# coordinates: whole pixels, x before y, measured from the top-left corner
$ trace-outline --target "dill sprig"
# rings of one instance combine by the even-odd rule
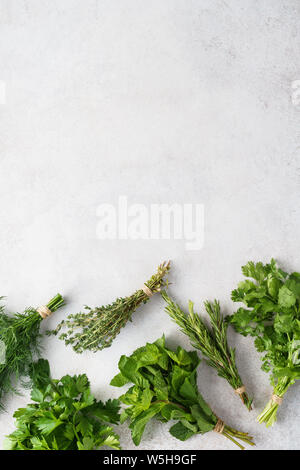
[[[56,335],[60,332],[62,328],[67,328],[66,332],[60,334],[59,339],[64,340],[66,345],[72,345],[75,352],[81,353],[85,350],[90,350],[95,352],[111,346],[112,342],[131,318],[135,310],[142,304],[147,302],[150,297],[143,289],[139,289],[133,295],[123,298],[118,298],[111,304],[104,306],[93,308],[85,306],[86,312],[81,312],[69,315],[66,320],[62,321],[54,330],[48,332],[49,335],[53,334]],[[159,264],[157,271],[144,285],[154,294],[160,291],[168,282],[163,280],[170,268],[170,262]]]
[[[3,409],[3,399],[5,394],[9,392],[17,393],[16,385],[19,379],[23,379],[23,385],[26,385],[24,378],[29,376],[30,368],[35,358],[40,352],[40,324],[43,319],[36,309],[30,307],[25,309],[24,313],[16,313],[12,316],[6,315],[3,304],[0,308],[0,341],[2,342],[5,355],[4,359],[0,365],[0,409]],[[58,294],[45,306],[52,312],[53,312],[64,304],[62,296]]]
[[[235,349],[229,347],[227,339],[227,331],[228,325],[220,311],[220,303],[216,300],[212,303],[207,301],[203,303],[210,318],[211,327],[209,328],[198,314],[194,312],[193,302],[189,301],[189,313],[187,314],[163,291],[162,295],[167,304],[165,310],[176,324],[178,324],[182,332],[188,336],[192,344],[196,349],[200,350],[205,357],[208,365],[216,369],[219,376],[225,379],[238,394],[245,405],[250,412],[252,400],[248,396],[245,391],[242,391],[243,384],[236,365],[235,356]]]

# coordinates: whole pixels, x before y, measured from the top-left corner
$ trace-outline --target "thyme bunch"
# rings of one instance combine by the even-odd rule
[[[67,328],[65,332],[59,335],[59,339],[64,340],[66,345],[72,345],[75,352],[81,353],[85,350],[90,350],[95,352],[111,346],[112,342],[131,318],[135,310],[142,304],[147,302],[151,295],[145,293],[143,289],[139,289],[131,296],[122,298],[118,298],[111,304],[95,308],[85,307],[86,312],[81,312],[69,315],[66,320],[61,322],[54,330],[48,332],[49,335],[57,335],[63,328]],[[164,281],[164,277],[168,272],[170,268],[170,262],[166,262],[158,266],[157,271],[144,285],[154,294],[160,291],[163,286],[168,284]]]
[[[5,356],[0,363],[0,409],[3,409],[3,398],[6,393],[10,392],[17,393],[16,385],[17,381],[29,375],[31,366],[35,356],[39,354],[40,350],[40,324],[43,319],[36,309],[30,307],[25,309],[24,313],[16,313],[12,316],[7,315],[4,311],[4,307],[1,305],[0,314],[0,341],[2,342]],[[46,306],[52,313],[64,304],[62,296],[58,293]]]
[[[182,332],[188,336],[193,347],[201,351],[206,360],[208,365],[216,369],[218,375],[227,381],[240,397],[242,401],[250,412],[252,401],[244,390],[243,384],[236,365],[235,354],[235,350],[228,345],[227,336],[227,332],[228,324],[221,314],[219,302],[216,300],[212,303],[205,301],[204,305],[210,319],[210,329],[200,316],[194,312],[193,302],[189,301],[189,314],[185,313],[164,291],[162,295],[167,304],[165,310],[176,324],[178,324]]]

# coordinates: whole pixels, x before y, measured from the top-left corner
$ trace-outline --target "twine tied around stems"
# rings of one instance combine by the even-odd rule
[[[153,296],[153,293],[149,287],[145,284],[144,284],[142,288],[142,289],[147,296],[149,297]]]
[[[239,395],[243,395],[241,394],[245,393],[246,389],[244,385],[242,385],[242,386],[234,390],[235,393]]]
[[[36,310],[40,315],[42,318],[43,319],[44,319],[52,315],[52,311],[46,306],[41,306],[36,309]]]
[[[273,394],[271,398],[272,401],[277,404],[280,405],[282,404],[283,398],[275,394]]]
[[[213,430],[215,432],[222,434],[225,426],[225,424],[222,420],[218,418],[218,420]]]

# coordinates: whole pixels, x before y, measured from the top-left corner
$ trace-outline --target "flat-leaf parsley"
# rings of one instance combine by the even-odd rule
[[[116,449],[120,449],[119,438],[110,425],[119,423],[119,400],[109,400],[105,403],[99,401],[91,394],[89,381],[85,374],[72,376],[67,375],[58,380],[51,379],[48,361],[41,359],[32,366],[32,376],[34,384],[31,394],[32,403],[28,404],[25,408],[19,408],[14,414],[16,421],[16,430],[7,437],[5,443],[5,448],[12,450],[91,450],[106,446]]]

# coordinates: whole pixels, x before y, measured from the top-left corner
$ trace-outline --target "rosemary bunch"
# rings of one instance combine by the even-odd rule
[[[70,344],[76,353],[81,353],[85,350],[90,350],[95,352],[111,346],[112,342],[131,318],[133,313],[141,304],[146,303],[153,294],[160,291],[163,286],[168,284],[163,280],[170,268],[170,262],[159,265],[156,273],[144,284],[143,288],[139,289],[131,296],[123,298],[118,298],[111,304],[95,308],[85,307],[86,312],[69,315],[67,320],[63,321],[53,330],[48,332],[49,335],[53,334],[56,335],[64,328],[68,330],[64,333],[60,334],[59,338],[65,341],[66,345]]]
[[[0,318],[0,340],[2,343],[5,357],[1,360],[0,367],[0,408],[3,409],[3,398],[6,393],[10,392],[17,393],[16,386],[17,381],[23,377],[28,376],[35,355],[39,354],[40,346],[40,322],[64,304],[61,294],[57,294],[47,305],[37,309],[31,308],[26,309],[23,313],[16,313],[12,316],[8,316],[4,311],[4,307],[1,305]]]
[[[247,395],[236,365],[235,358],[235,349],[229,347],[227,339],[227,331],[228,325],[223,316],[221,315],[219,302],[215,299],[214,303],[204,302],[205,308],[210,318],[211,328],[207,326],[199,315],[194,312],[193,302],[189,301],[189,312],[187,315],[168,295],[164,291],[162,295],[167,304],[165,310],[176,324],[178,324],[182,332],[188,336],[192,344],[196,349],[200,350],[205,357],[209,365],[217,370],[218,375],[226,380],[240,397],[242,401],[250,412],[252,400]]]

